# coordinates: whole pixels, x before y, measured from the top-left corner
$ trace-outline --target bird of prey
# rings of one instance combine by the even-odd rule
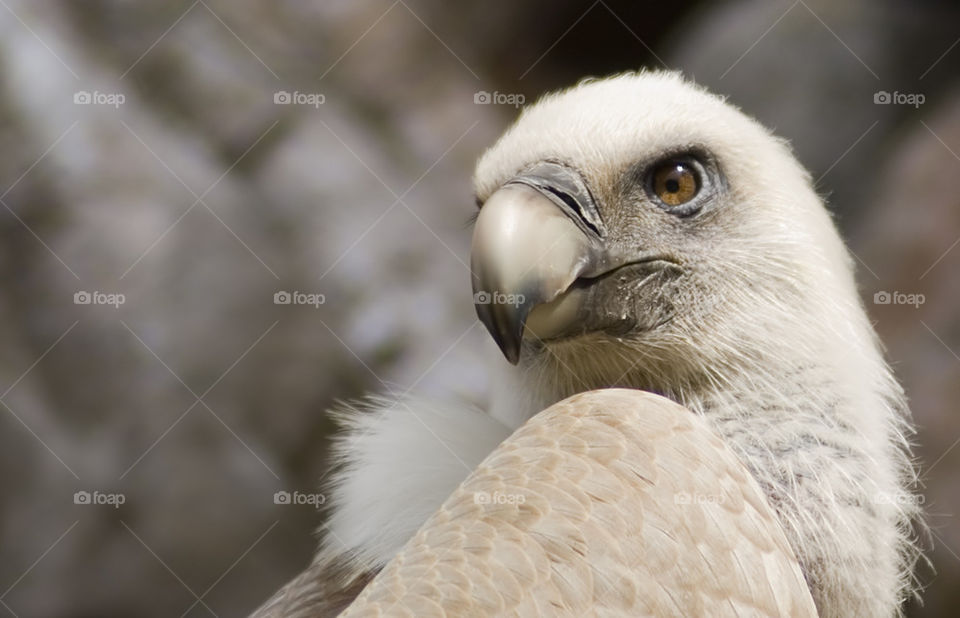
[[[347,615],[567,615],[896,616],[915,588],[912,569],[920,554],[915,539],[919,510],[909,446],[911,427],[903,393],[888,368],[857,293],[851,259],[821,199],[786,143],[731,105],[671,72],[639,72],[582,82],[524,109],[516,123],[481,157],[475,172],[476,216],[471,259],[476,310],[506,359],[493,357],[489,410],[416,398],[375,399],[339,412],[347,427],[336,448],[339,465],[323,544],[312,565],[259,609],[257,616]]]

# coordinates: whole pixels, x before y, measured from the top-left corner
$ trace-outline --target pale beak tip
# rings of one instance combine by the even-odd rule
[[[518,365],[520,356],[520,346],[516,344],[510,345],[502,345],[501,350],[508,362],[514,366]]]
[[[487,304],[476,304],[478,318],[485,326],[506,359],[514,366],[519,362],[526,311],[522,311],[519,315],[511,313],[503,308],[495,308]]]

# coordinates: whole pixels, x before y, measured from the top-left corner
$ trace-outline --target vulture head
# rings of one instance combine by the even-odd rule
[[[808,176],[785,143],[726,102],[670,73],[645,73],[586,82],[527,107],[518,120],[480,160],[474,180],[479,210],[471,257],[476,311],[508,361],[519,368],[505,371],[527,391],[533,386],[539,396],[525,407],[532,411],[583,389],[623,385],[676,396],[722,386],[731,377],[778,365],[784,356],[796,360],[799,347],[817,355],[845,340],[858,350],[873,343],[868,328],[859,312],[849,258]]]

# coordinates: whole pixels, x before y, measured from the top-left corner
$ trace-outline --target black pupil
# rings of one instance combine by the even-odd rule
[[[680,188],[679,182],[677,179],[671,178],[666,181],[665,186],[667,190],[672,193],[678,192]]]

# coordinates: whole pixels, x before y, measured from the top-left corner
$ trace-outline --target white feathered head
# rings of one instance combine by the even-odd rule
[[[725,101],[671,73],[646,72],[584,82],[567,91],[550,95],[524,110],[518,120],[480,160],[474,179],[480,211],[475,231],[472,261],[477,312],[509,361],[525,368],[573,374],[570,391],[620,384],[662,391],[696,387],[786,355],[854,354],[880,361],[854,286],[851,261],[828,214],[804,170],[785,143]]]

